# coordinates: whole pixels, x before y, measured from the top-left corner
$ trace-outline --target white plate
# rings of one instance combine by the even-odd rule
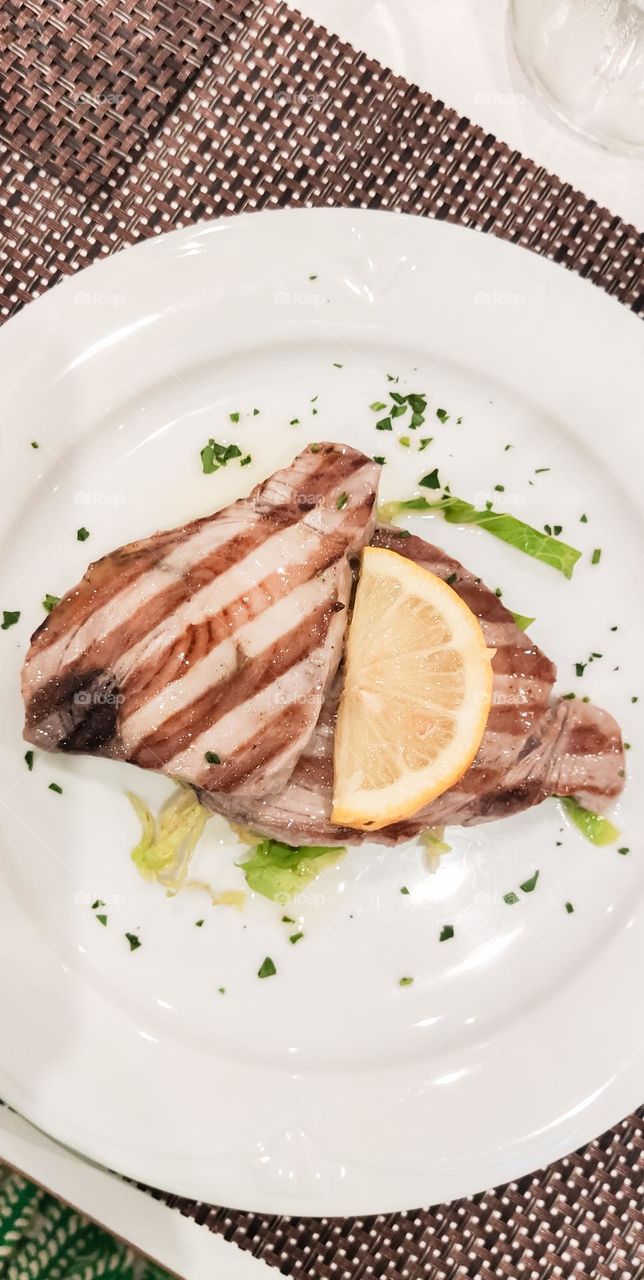
[[[123,1174],[201,1199],[269,1212],[347,1214],[383,1211],[460,1196],[530,1171],[587,1140],[640,1103],[644,1057],[640,1016],[643,943],[640,756],[644,705],[641,481],[643,453],[636,406],[643,401],[641,331],[632,315],[576,276],[493,238],[434,222],[367,212],[301,211],[255,215],[181,231],[116,256],[58,287],[7,326],[0,341],[4,447],[0,609],[21,610],[20,623],[1,635],[0,1094],[48,1133]],[[417,847],[357,849],[311,886],[295,910],[306,938],[292,947],[278,907],[258,898],[240,915],[190,891],[173,900],[139,879],[128,858],[138,827],[123,793],[128,785],[156,803],[170,790],[167,781],[106,761],[38,755],[32,774],[24,765],[18,671],[45,592],[61,594],[95,557],[131,539],[229,502],[313,438],[346,440],[387,457],[382,497],[411,495],[419,478],[433,467],[465,498],[491,496],[538,525],[556,522],[584,553],[571,583],[475,529],[459,530],[433,518],[413,524],[476,570],[518,611],[537,616],[532,633],[559,665],[561,691],[586,692],[617,715],[631,744],[632,773],[617,815],[629,856],[589,845],[562,820],[555,802],[497,824],[449,834],[454,851],[430,877]],[[388,396],[387,372],[451,415],[426,427],[434,442],[421,454],[376,431],[369,404]],[[213,818],[200,857],[219,887],[240,886],[240,845]],[[253,465],[202,476],[198,451],[209,436],[248,444]],[[539,868],[538,887],[513,907],[502,898]],[[97,897],[107,902],[108,927],[98,925],[89,904]],[[259,981],[256,970],[268,953],[278,976]],[[140,934],[142,948],[130,954],[125,931]],[[602,652],[578,679],[573,664]],[[452,941],[437,942],[444,923],[456,929]]]

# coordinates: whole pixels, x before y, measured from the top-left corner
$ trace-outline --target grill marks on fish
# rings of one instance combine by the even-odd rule
[[[349,556],[359,551],[373,532],[373,510],[380,468],[360,452],[341,445],[325,444],[302,452],[291,465],[256,488],[250,496],[211,516],[121,549],[91,567],[82,582],[65,596],[36,635],[23,670],[27,738],[38,745],[73,750],[94,750],[213,787],[240,788],[254,795],[283,784],[314,728],[328,683],[339,663],[351,586]],[[80,689],[96,690],[103,680],[116,692],[109,715],[77,700]],[[227,762],[219,768],[207,765],[204,750],[212,750]],[[346,492],[349,500],[338,509],[338,499]]]
[[[418,537],[400,539],[393,530],[378,525],[371,544],[396,550],[447,580],[479,618],[489,647],[495,648],[493,701],[483,741],[473,764],[457,784],[411,818],[368,835],[330,822],[333,781],[333,732],[341,688],[341,672],[330,688],[316,729],[282,792],[251,803],[239,797],[203,796],[203,803],[259,833],[291,843],[352,844],[368,839],[391,845],[407,840],[432,827],[444,825],[472,825],[516,813],[554,795],[573,796],[589,808],[602,811],[623,789],[624,753],[619,727],[608,712],[579,701],[551,701],[557,668],[516,624],[499,598],[455,560]]]

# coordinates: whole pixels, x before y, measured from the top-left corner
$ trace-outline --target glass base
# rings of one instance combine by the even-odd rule
[[[637,159],[644,159],[644,143],[630,143],[610,135],[594,133],[586,124],[578,121],[566,112],[565,108],[542,81],[535,67],[527,63],[522,54],[515,27],[511,4],[508,16],[508,39],[516,64],[525,80],[536,93],[540,100],[557,119],[570,130],[594,146],[614,154],[618,154]]]

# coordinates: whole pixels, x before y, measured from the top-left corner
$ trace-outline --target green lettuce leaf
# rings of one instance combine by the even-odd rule
[[[614,843],[619,839],[620,833],[608,819],[581,806],[577,801],[570,797],[558,797],[564,811],[573,823],[589,841],[598,846],[603,846]]]
[[[250,889],[274,901],[285,904],[304,886],[311,882],[323,868],[335,864],[345,852],[344,846],[312,846],[292,847],[278,841],[266,839],[256,845],[250,858],[240,864]]]
[[[379,510],[379,519],[391,523],[395,517],[406,512],[439,513],[451,524],[475,524],[516,549],[554,568],[570,579],[581,552],[552,536],[540,531],[511,515],[490,510],[478,510],[469,502],[448,494],[444,494],[441,498],[434,501],[421,497],[386,504]]]

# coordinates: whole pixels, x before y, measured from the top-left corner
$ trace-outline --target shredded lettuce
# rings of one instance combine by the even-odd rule
[[[564,811],[573,823],[589,841],[598,846],[603,846],[614,843],[620,838],[620,833],[610,821],[602,816],[581,806],[577,801],[570,797],[558,797]]]
[[[535,618],[519,614],[513,611],[510,611],[517,627],[522,631],[526,631],[535,620]]]
[[[250,858],[240,864],[250,889],[274,901],[285,904],[326,867],[335,864],[346,851],[342,846],[311,846],[293,847],[275,840],[266,839],[257,843]]]
[[[191,788],[180,785],[162,806],[156,818],[144,801],[130,791],[126,793],[141,823],[142,838],[132,851],[132,859],[143,878],[158,881],[171,896],[187,887],[201,889],[209,894],[214,904],[242,906],[246,896],[243,891],[217,892],[206,882],[189,878],[190,865],[194,851],[207,822],[212,815],[199,801]]]
[[[452,847],[444,841],[444,827],[437,827],[423,832],[419,838],[423,848],[426,867],[430,874],[434,874],[439,868],[442,855],[449,853]]]
[[[571,578],[575,564],[581,556],[581,552],[550,535],[536,529],[512,515],[491,510],[479,510],[466,501],[446,493],[436,500],[429,500],[422,496],[405,501],[397,501],[386,504],[379,509],[379,518],[389,524],[398,516],[407,512],[440,513],[449,523],[462,524],[475,524],[520,551],[561,572],[567,579]]]

